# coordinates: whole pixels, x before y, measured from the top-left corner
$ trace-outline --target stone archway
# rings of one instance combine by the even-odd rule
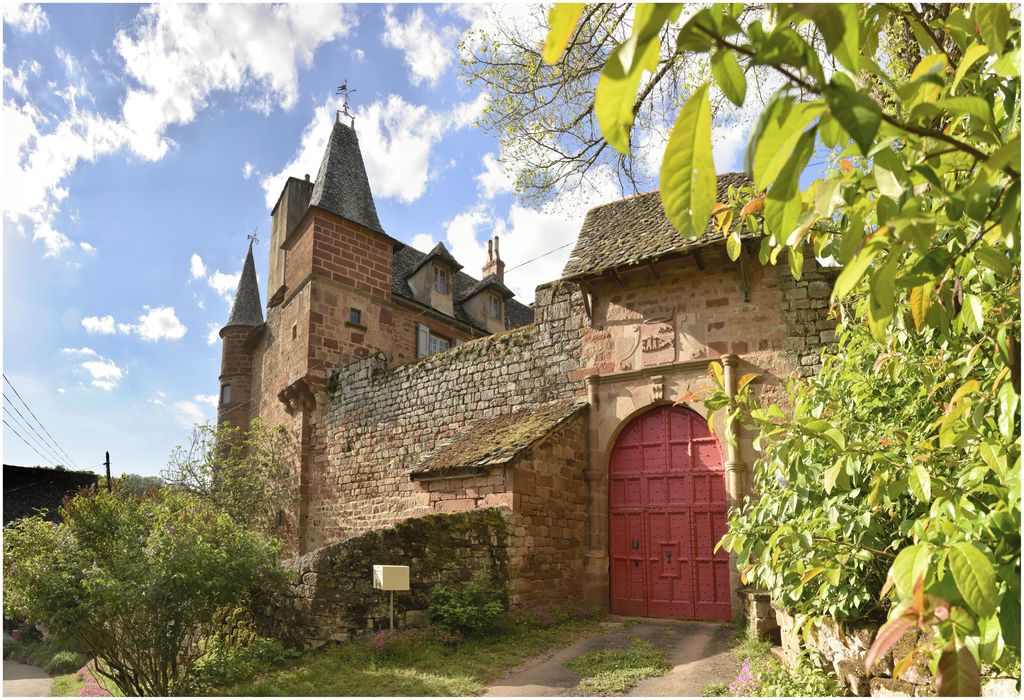
[[[609,455],[608,483],[610,604],[612,613],[646,616],[729,620],[732,616],[729,555],[723,552],[714,553],[714,546],[725,532],[728,501],[721,449],[703,417],[689,408],[661,405],[630,419],[619,432]]]

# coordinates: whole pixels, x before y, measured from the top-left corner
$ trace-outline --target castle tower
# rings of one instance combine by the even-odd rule
[[[249,427],[252,369],[252,347],[248,341],[253,330],[263,325],[263,318],[252,248],[251,240],[228,321],[219,334],[222,339],[222,360],[220,378],[220,394],[218,408],[218,423],[225,422],[243,428]]]

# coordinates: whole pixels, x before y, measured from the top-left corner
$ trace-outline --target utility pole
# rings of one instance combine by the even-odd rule
[[[105,451],[105,463],[106,471],[107,487],[108,493],[112,492],[111,475],[110,460],[110,456],[109,451]]]

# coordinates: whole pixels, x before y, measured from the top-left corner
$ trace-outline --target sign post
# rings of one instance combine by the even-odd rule
[[[394,591],[408,591],[410,587],[409,567],[398,565],[373,565],[372,571],[373,585],[374,589],[390,591],[389,609],[390,629],[394,630]]]

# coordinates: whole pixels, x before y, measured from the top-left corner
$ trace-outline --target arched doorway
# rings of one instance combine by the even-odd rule
[[[704,418],[689,408],[661,406],[633,418],[617,437],[609,459],[609,503],[611,611],[615,614],[724,620],[732,619],[728,553],[712,551],[726,529],[727,500],[721,451]]]

